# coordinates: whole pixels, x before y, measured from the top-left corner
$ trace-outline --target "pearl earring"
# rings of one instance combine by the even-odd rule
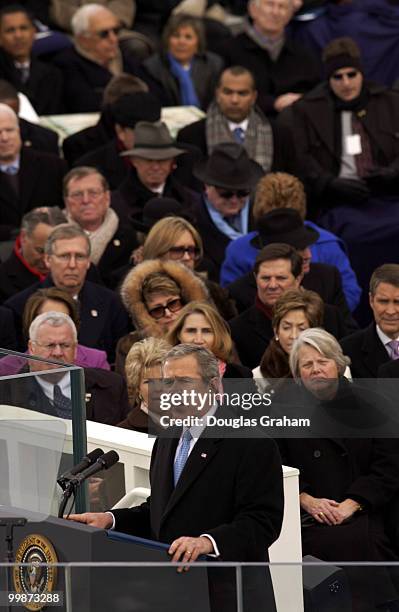
[[[276,342],[279,342],[279,338],[276,334],[275,338]]]

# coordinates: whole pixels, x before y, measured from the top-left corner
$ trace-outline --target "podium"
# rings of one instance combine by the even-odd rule
[[[27,538],[31,537],[32,549],[35,545],[35,534],[50,542],[54,549],[59,563],[66,566],[55,568],[56,576],[53,591],[61,594],[63,603],[53,609],[68,612],[156,612],[210,612],[207,567],[192,567],[189,572],[177,573],[176,566],[170,565],[170,558],[167,553],[168,545],[130,536],[116,532],[97,529],[82,524],[53,517],[49,517],[44,520],[39,516],[19,509],[0,507],[0,518],[7,516],[25,516],[28,520],[25,526],[14,529],[14,555],[19,556],[18,550],[26,549]],[[5,527],[0,527],[0,560],[4,560],[6,556]],[[3,566],[0,570],[0,592],[8,591],[6,570]],[[28,574],[26,567],[20,566],[19,577],[23,580],[22,573]],[[141,566],[123,566],[123,562],[138,562]],[[144,565],[155,562],[168,564],[158,567]],[[15,590],[14,569],[11,573],[12,590]],[[34,563],[28,552],[25,563]],[[17,605],[12,610],[27,610],[22,606]],[[23,583],[30,587],[29,576]],[[90,563],[101,563],[101,566],[89,566]],[[0,605],[0,610],[6,610],[6,605]],[[67,564],[86,563],[84,566]],[[36,551],[33,555],[38,562],[38,556]],[[119,566],[110,566],[114,561]]]

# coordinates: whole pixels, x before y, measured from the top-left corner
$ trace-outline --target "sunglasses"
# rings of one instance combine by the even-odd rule
[[[171,300],[164,305],[158,306],[148,311],[151,317],[158,320],[164,317],[167,310],[173,313],[178,312],[183,306],[182,302],[180,298],[176,298]]]
[[[248,190],[224,190],[216,189],[217,192],[219,196],[225,199],[230,199],[235,196],[239,198],[248,197],[250,193]]]
[[[334,74],[330,77],[334,80],[337,81],[342,81],[344,77],[346,77],[350,79],[354,79],[359,73],[360,72],[356,70],[352,70],[344,73],[340,73]]]
[[[191,246],[186,247],[182,246],[178,246],[176,247],[171,247],[168,251],[169,255],[172,260],[178,260],[183,258],[186,253],[188,254],[191,259],[198,259],[200,256],[200,248]]]
[[[107,39],[112,32],[115,36],[118,36],[121,30],[121,26],[100,30],[93,33],[101,39]]]

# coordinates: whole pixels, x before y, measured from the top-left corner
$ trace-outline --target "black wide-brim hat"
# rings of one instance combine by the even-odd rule
[[[265,174],[261,166],[257,163],[250,159],[244,147],[235,143],[221,143],[215,147],[211,154],[208,158],[197,163],[194,167],[193,174],[201,181],[205,184],[225,189],[244,190],[250,191],[254,188],[261,177]]]
[[[320,236],[319,232],[311,227],[305,225],[300,215],[296,210],[289,208],[279,208],[271,211],[260,217],[256,222],[256,227],[258,234],[250,242],[253,247],[260,249],[271,243],[284,243],[300,250],[304,249],[317,242]]]
[[[148,233],[154,224],[161,219],[170,216],[181,217],[193,224],[195,224],[194,214],[189,207],[172,198],[162,197],[154,197],[147,201],[139,215],[131,215],[130,222],[135,230],[144,233]]]

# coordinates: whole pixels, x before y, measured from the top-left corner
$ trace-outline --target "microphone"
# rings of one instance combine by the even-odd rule
[[[95,462],[80,473],[75,476],[72,480],[73,484],[80,485],[83,481],[101,471],[108,469],[118,462],[119,456],[117,452],[112,450],[99,457]]]
[[[68,471],[61,475],[57,480],[58,484],[63,488],[65,481],[71,480],[73,477],[81,472],[97,461],[98,459],[104,455],[104,451],[100,448],[97,448],[86,455],[81,461],[81,462],[74,466]]]

